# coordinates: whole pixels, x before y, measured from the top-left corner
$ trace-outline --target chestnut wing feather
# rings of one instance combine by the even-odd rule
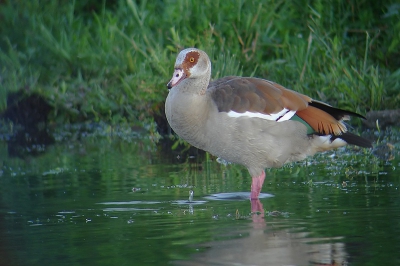
[[[363,118],[363,116],[353,112],[336,108],[322,102],[314,100],[307,96],[285,88],[278,84],[266,80],[254,78],[246,78],[231,76],[212,81],[208,88],[212,98],[220,112],[228,112],[232,111],[240,113],[248,112],[256,112],[269,115],[277,113],[285,108],[291,111],[296,111],[296,115],[292,119],[306,124],[315,131],[311,134],[324,135],[331,135],[331,141],[340,138],[344,140],[348,143],[367,148],[372,147],[372,143],[368,140],[348,132],[343,120],[345,120],[352,116]]]

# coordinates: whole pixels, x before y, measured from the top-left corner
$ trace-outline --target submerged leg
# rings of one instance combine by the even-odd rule
[[[265,179],[265,171],[261,171],[263,172],[258,176],[254,176],[252,177],[252,181],[251,190],[250,199],[258,199],[259,195],[263,185],[263,183]]]
[[[265,215],[264,211],[263,206],[259,199],[251,199],[251,214],[253,222],[253,227],[256,228],[263,228],[266,226],[264,217]]]

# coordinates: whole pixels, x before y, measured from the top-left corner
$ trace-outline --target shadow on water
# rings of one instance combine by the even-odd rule
[[[9,152],[14,144],[5,138],[0,143],[1,164],[0,177],[0,265],[201,265],[395,265],[400,263],[398,252],[400,248],[400,193],[398,135],[391,135],[392,149],[380,149],[389,160],[381,161],[368,152],[349,148],[327,153],[278,169],[268,170],[260,200],[251,202],[248,198],[251,182],[246,169],[240,166],[219,164],[216,159],[193,150],[177,149],[171,152],[172,141],[155,143],[151,138],[126,130],[87,126],[49,133],[55,142],[44,145],[41,153],[29,153],[16,157]],[[195,192],[189,199],[190,191]]]

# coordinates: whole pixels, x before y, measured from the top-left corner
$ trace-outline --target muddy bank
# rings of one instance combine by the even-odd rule
[[[41,96],[34,94],[27,96],[23,95],[20,91],[16,93],[10,93],[7,99],[7,104],[8,108],[0,114],[0,118],[18,125],[22,125],[26,129],[33,130],[42,129],[48,124],[48,115],[54,109]],[[363,126],[364,128],[373,129],[377,129],[377,121],[381,129],[393,126],[396,127],[400,127],[400,109],[395,109],[393,110],[370,111],[366,115],[366,120],[362,120]],[[170,133],[170,129],[166,120],[165,115],[163,110],[164,104],[161,103],[155,108],[159,110],[153,113],[153,118],[157,125],[158,132],[163,135]]]
[[[366,120],[363,120],[363,126],[367,128],[376,128],[377,126],[377,122],[378,120],[379,127],[382,128],[390,127],[391,126],[400,127],[400,109],[396,109],[394,110],[387,110],[375,111],[371,111],[366,114]]]

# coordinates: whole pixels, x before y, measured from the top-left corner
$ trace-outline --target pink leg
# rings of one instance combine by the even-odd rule
[[[258,199],[260,193],[263,185],[263,183],[265,179],[265,173],[263,170],[262,173],[258,176],[254,176],[252,177],[252,181],[251,190],[250,199]]]

